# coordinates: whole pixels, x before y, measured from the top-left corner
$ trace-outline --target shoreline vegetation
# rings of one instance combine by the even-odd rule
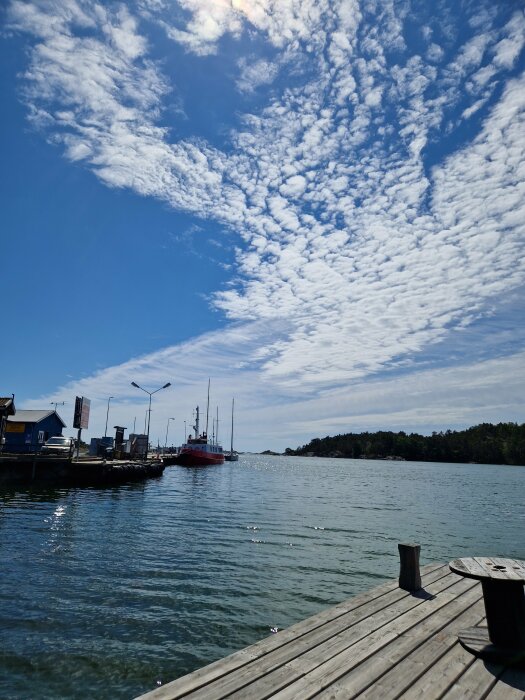
[[[525,424],[509,423],[484,423],[461,431],[434,432],[429,436],[412,433],[384,431],[340,434],[332,437],[314,438],[307,444],[295,449],[287,448],[283,455],[300,456],[373,459],[387,459],[415,461],[525,465]]]

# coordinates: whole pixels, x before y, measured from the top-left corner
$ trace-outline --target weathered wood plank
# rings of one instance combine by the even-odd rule
[[[521,560],[514,559],[508,558],[492,557],[492,560],[496,566],[503,566],[507,567],[509,573],[509,577],[513,580],[520,580],[525,581],[525,562]]]
[[[142,696],[136,700],[174,700],[181,697],[191,700],[265,700],[349,699],[358,696],[362,700],[392,700],[399,697],[415,700],[445,698],[449,700],[469,698],[496,700],[525,700],[525,671],[504,671],[503,667],[490,667],[462,648],[457,639],[458,630],[479,624],[485,613],[480,583],[450,572],[447,566],[433,565],[422,570],[424,590],[411,596],[397,587],[397,581],[389,582],[322,612],[283,631]],[[484,565],[495,565],[500,560],[487,558]]]
[[[276,634],[266,638],[243,650],[234,653],[141,696],[135,700],[174,700],[207,685],[217,679],[227,675],[280,647],[293,642],[314,630],[331,624],[341,616],[372,603],[382,605],[404,597],[406,593],[398,588],[397,581],[389,581],[371,590],[357,595],[338,605],[323,611]],[[448,566],[441,564],[429,564],[422,569],[426,585],[450,576]],[[390,595],[385,601],[380,599]]]
[[[383,606],[387,595],[382,598],[379,610],[376,601],[340,617],[330,625],[306,634],[291,645],[281,647],[239,670],[235,674],[218,679],[209,686],[205,696],[207,700],[217,700],[227,696],[232,698],[249,696],[251,700],[277,693],[281,689],[313,668],[332,658],[360,640],[367,642],[367,637],[373,632],[412,608],[430,602],[423,599],[403,593],[403,598],[389,605]],[[436,595],[451,586],[468,587],[474,585],[451,575],[440,579],[427,587],[429,592]],[[186,698],[198,697],[189,693]],[[287,663],[286,673],[281,669]]]
[[[447,691],[443,697],[449,700],[465,700],[483,698],[496,684],[498,676],[502,673],[503,667],[485,662],[480,659],[475,659],[474,661]]]
[[[398,696],[404,700],[421,700],[421,698],[428,700],[441,697],[475,661],[475,657],[464,649],[457,641],[440,659],[423,674],[402,694]]]
[[[288,665],[295,668],[300,665],[305,672],[302,678],[273,696],[277,700],[293,700],[294,698],[333,697],[333,684],[337,683],[337,697],[353,697],[346,684],[354,670],[368,664],[368,671],[361,680],[359,691],[369,684],[368,674],[387,648],[391,650],[396,649],[400,638],[409,629],[416,629],[420,627],[429,634],[433,633],[434,626],[430,621],[440,609],[446,607],[461,598],[463,593],[467,596],[458,609],[463,609],[479,600],[480,595],[475,584],[468,585],[463,581],[437,595],[433,600],[429,600],[418,606],[402,614],[365,636],[354,644],[341,649],[338,654],[333,654],[322,663],[309,669],[304,666],[305,656]],[[414,636],[407,641],[408,650],[412,649],[426,638],[420,640]],[[391,667],[393,662],[387,657],[378,675]],[[409,653],[405,647],[404,653]]]
[[[360,693],[360,699],[381,697],[381,700],[396,698],[403,692],[449,649],[456,644],[458,630],[464,626],[477,624],[483,617],[483,607],[479,587],[473,587],[468,592],[457,598],[421,623],[401,635],[393,642],[337,682],[337,694],[328,692],[314,697],[319,698],[335,697],[340,698],[350,698]]]
[[[523,581],[525,577],[525,572],[520,561],[500,558],[486,557],[476,557],[476,562],[485,568],[486,571],[485,576],[495,580],[508,581]]]
[[[485,568],[474,558],[469,561],[468,566],[464,559],[458,559],[451,561],[449,565],[451,570],[463,576],[474,578],[483,577],[485,574]]]
[[[404,593],[402,599],[385,606],[390,597],[385,596],[380,599],[380,607],[377,600],[337,618],[330,624],[313,630],[290,644],[280,647],[238,670],[233,674],[219,678],[207,688],[206,698],[210,700],[226,697],[235,697],[235,693],[240,693],[241,697],[249,693],[249,698],[267,697],[292,681],[304,675],[305,670],[319,665],[325,659],[331,658],[341,647],[345,649],[354,642],[367,637],[371,632],[402,612],[416,605],[420,605],[422,601]],[[448,578],[435,582],[436,592],[447,583]],[[288,664],[286,671],[281,670],[284,664]],[[289,663],[293,661],[297,662],[297,667]],[[189,693],[188,698],[194,697]]]
[[[335,673],[337,677],[346,672],[348,655],[351,654],[353,664],[367,657],[393,639],[409,624],[402,616],[414,608],[418,608],[413,619],[414,623],[432,613],[431,608],[426,607],[430,602],[412,596],[405,596],[404,600],[382,610],[373,612],[367,617],[339,632],[321,644],[317,644],[310,649],[297,650],[303,653],[295,653],[293,658],[287,662],[288,674],[288,685],[295,677],[298,681],[291,690],[282,690],[284,696],[306,697],[306,687],[314,682],[311,673],[319,673],[323,678],[328,674]],[[260,678],[247,689],[251,698],[267,697],[270,691],[276,698],[283,685],[279,682],[282,674],[268,673],[264,678]],[[432,601],[432,605],[445,605],[448,599],[443,597],[438,600],[440,590],[446,585],[440,581],[427,589],[436,593],[436,598]],[[456,581],[455,585],[462,587],[465,583]],[[308,681],[299,680],[308,673]],[[449,595],[456,598],[456,592]]]
[[[525,700],[525,671],[516,669],[506,669],[498,679],[496,684],[486,697],[486,700]]]

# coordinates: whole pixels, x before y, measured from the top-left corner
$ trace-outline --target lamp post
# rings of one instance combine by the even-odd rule
[[[107,435],[107,430],[109,413],[110,401],[115,397],[111,396],[108,398],[107,407],[107,411],[106,420],[104,437],[108,436]]]
[[[131,384],[133,387],[140,389],[149,395],[148,423],[147,426],[147,441],[145,459],[147,459],[148,455],[149,443],[150,427],[151,409],[151,405],[152,395],[163,389],[167,388],[172,385],[169,381],[163,386],[151,392],[138,385],[137,383],[132,381]]]
[[[166,435],[165,440],[164,452],[166,451],[168,438],[168,432],[170,420],[171,421],[176,419],[172,417],[169,417],[167,421]]]

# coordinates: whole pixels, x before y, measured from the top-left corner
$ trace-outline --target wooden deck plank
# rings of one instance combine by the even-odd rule
[[[347,656],[347,651],[350,646],[353,652],[363,654],[365,658],[371,654],[376,646],[381,646],[390,641],[389,634],[398,634],[385,627],[412,609],[422,607],[430,602],[438,606],[445,605],[448,599],[456,598],[457,592],[446,594],[449,587],[458,587],[465,590],[475,585],[472,581],[467,582],[452,574],[426,586],[428,591],[437,597],[431,601],[405,594],[402,599],[389,606],[378,609],[369,605],[340,618],[327,629],[322,630],[323,634],[306,635],[293,645],[289,645],[277,654],[270,654],[263,659],[247,667],[233,677],[223,679],[215,684],[216,693],[209,697],[218,699],[226,696],[230,698],[245,697],[248,693],[251,700],[272,696],[295,679],[299,679],[307,673],[327,662],[340,666]],[[428,608],[417,615],[417,619],[432,613]],[[285,663],[287,667],[287,674],[283,675],[281,668]],[[355,650],[354,645],[361,641],[360,650]],[[403,627],[407,624],[404,619],[397,625]]]
[[[429,634],[433,634],[434,624],[429,621],[434,619],[439,610],[453,604],[460,610],[475,603],[480,598],[475,585],[468,586],[465,581],[456,581],[454,586],[437,595],[433,600],[429,600],[397,617],[369,634],[353,645],[348,645],[337,654],[330,657],[316,667],[305,669],[303,657],[297,660],[306,672],[302,678],[273,696],[277,700],[290,700],[294,698],[331,697],[337,692],[337,697],[352,697],[352,692],[346,684],[354,671],[364,667],[366,671],[360,680],[359,691],[364,689],[370,682],[370,674],[378,662],[383,662],[378,674],[379,676],[393,665],[387,649],[397,648],[400,637],[413,628],[420,628]],[[407,653],[421,642],[418,637],[407,637],[407,641],[403,653]],[[460,591],[464,591],[465,600],[458,604],[462,596]],[[447,618],[445,617],[442,624],[445,625]],[[297,662],[292,663],[297,666]]]
[[[369,636],[371,632],[413,607],[421,605],[425,600],[402,593],[402,597],[391,604],[384,604],[390,602],[390,594],[339,617],[330,624],[313,630],[292,643],[279,648],[239,670],[234,674],[220,678],[213,682],[207,690],[205,697],[210,700],[218,700],[226,696],[234,698],[236,693],[249,694],[249,698],[267,697],[270,690],[274,693],[294,679],[304,675],[305,669],[317,666],[326,659],[332,658],[337,651]],[[452,585],[467,585],[456,575],[450,574],[427,586],[429,591],[436,594]],[[283,674],[281,668],[288,663],[287,672]],[[186,696],[189,700],[197,695],[190,694]],[[297,667],[291,664],[291,660],[297,662]]]
[[[331,624],[340,617],[369,604],[388,605],[393,601],[405,597],[407,593],[399,589],[396,580],[391,580],[373,589],[348,599],[344,602],[299,622],[283,631],[266,638],[243,650],[234,653],[141,696],[135,700],[175,700],[203,687],[216,680],[235,671],[278,648],[296,640],[318,628]],[[431,583],[450,576],[448,566],[441,564],[431,564],[421,569],[427,583]],[[387,596],[386,600],[381,600]]]
[[[483,618],[483,606],[479,587],[474,587],[453,601],[420,624],[402,634],[378,653],[337,681],[336,687],[314,698],[350,698],[358,695],[362,699],[379,697],[383,700],[395,699],[403,692],[449,649],[456,643],[458,630],[467,625],[474,625]]]
[[[321,612],[255,644],[146,694],[135,700],[172,700],[183,697],[189,700],[261,700],[349,699],[355,697],[365,700],[393,700],[397,698],[420,700],[471,698],[497,700],[525,700],[525,671],[511,671],[485,664],[460,646],[457,636],[459,630],[479,624],[485,614],[480,583],[472,578],[465,578],[450,571],[447,565],[432,565],[422,569],[424,592],[411,594],[399,589],[397,581],[391,581]]]
[[[525,700],[525,671],[516,669],[507,669],[498,679],[496,684],[486,697],[486,700]]]
[[[478,698],[483,698],[496,685],[498,677],[503,671],[503,667],[499,665],[489,663],[480,659],[475,659],[474,661],[446,692],[443,696],[443,699],[450,700],[474,700]]]
[[[398,697],[404,700],[415,700],[440,698],[468,669],[476,660],[474,656],[467,651],[456,641],[450,649],[403,693]]]

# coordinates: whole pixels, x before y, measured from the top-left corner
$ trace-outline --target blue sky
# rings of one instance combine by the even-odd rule
[[[227,443],[230,399],[236,397],[239,450],[285,449],[331,433],[384,429],[426,432],[490,421],[524,421],[525,360],[524,315],[525,142],[524,13],[522,3],[325,0],[137,0],[125,4],[83,0],[8,1],[3,8],[0,48],[1,112],[0,211],[4,341],[0,349],[0,395],[14,394],[20,408],[43,408],[65,400],[59,411],[71,429],[74,396],[83,395],[93,400],[89,436],[103,433],[108,397],[112,395],[110,425],[142,426],[148,397],[130,385],[133,380],[151,391],[169,381],[173,386],[154,397],[150,435],[162,443],[170,417],[170,442],[180,443],[195,405],[205,406],[207,379],[212,379],[212,411],[219,405],[222,440]]]

